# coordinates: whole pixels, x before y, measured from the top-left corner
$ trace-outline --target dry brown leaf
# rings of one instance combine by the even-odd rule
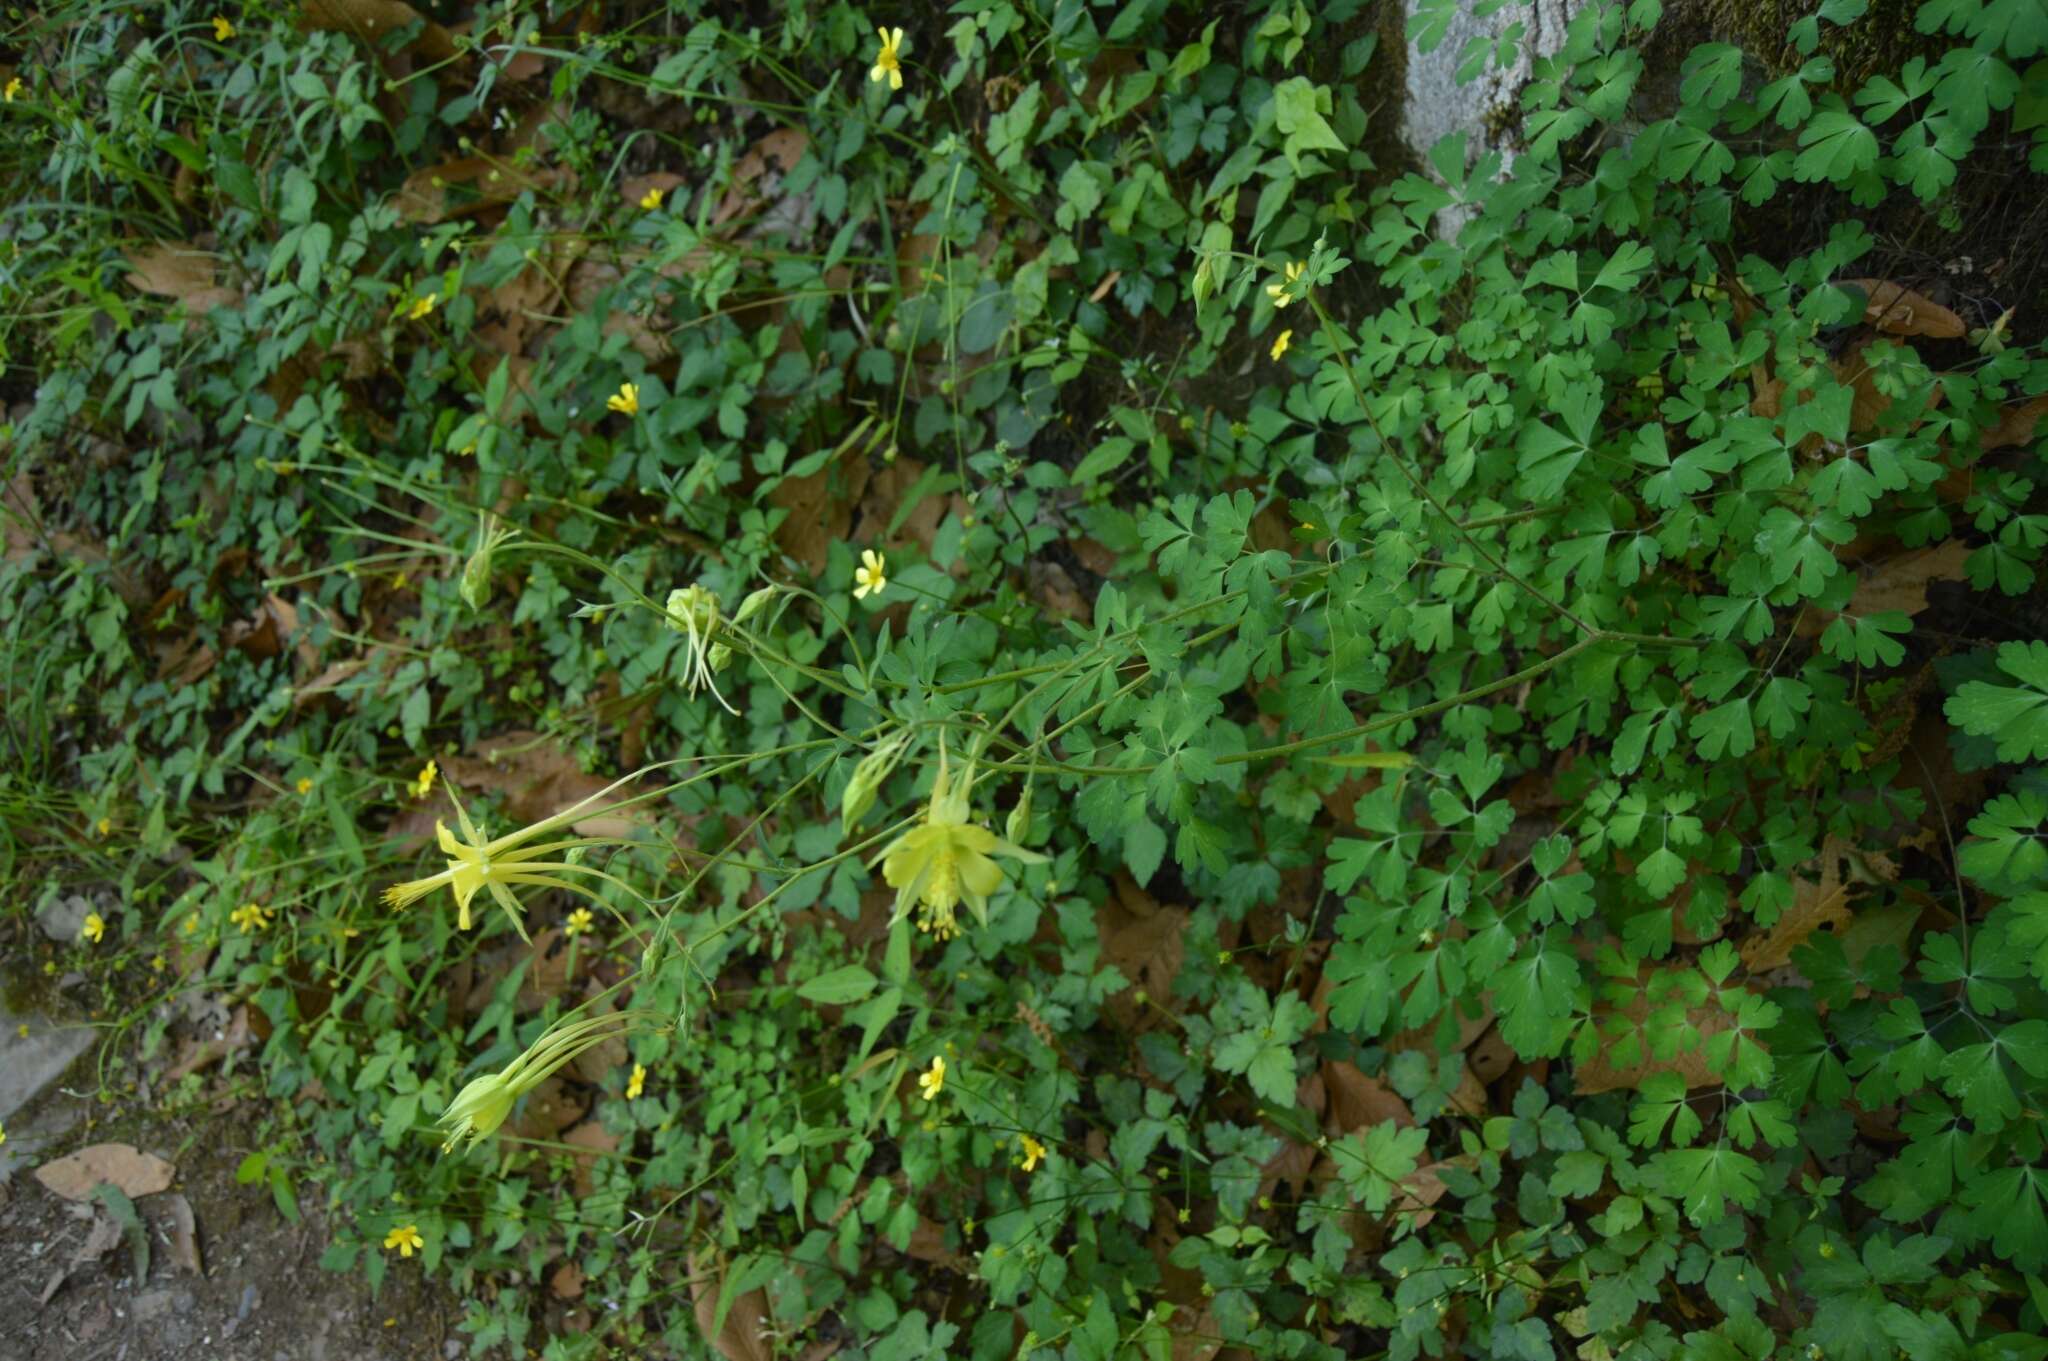
[[[803,477],[784,477],[766,496],[771,506],[789,512],[775,530],[777,545],[814,575],[823,572],[831,544],[845,541],[852,524],[852,507],[859,503],[871,477],[871,466],[864,456],[836,459],[816,473]]]
[[[855,536],[863,542],[881,542],[885,537],[892,542],[913,541],[929,555],[938,528],[949,506],[946,497],[927,493],[900,523],[896,522],[905,497],[923,475],[926,465],[911,457],[901,456],[868,479],[859,504],[860,523]]]
[[[245,1005],[237,1007],[220,1033],[199,1041],[186,1041],[176,1062],[166,1071],[166,1081],[175,1082],[193,1072],[217,1062],[251,1043],[254,1035],[249,1008]]]
[[[621,334],[643,358],[656,362],[670,356],[671,348],[664,334],[639,313],[624,305],[600,304],[600,296],[617,286],[625,274],[617,265],[585,258],[578,260],[567,272],[564,280],[567,310],[575,312],[594,311],[604,318],[601,328],[602,335]]]
[[[1412,1231],[1417,1231],[1426,1226],[1434,1217],[1434,1206],[1446,1194],[1447,1188],[1439,1169],[1452,1164],[1470,1165],[1470,1159],[1458,1158],[1423,1165],[1400,1180],[1401,1195],[1393,1204],[1393,1213],[1406,1218],[1412,1218]]]
[[[1704,1052],[1704,1039],[1733,1025],[1733,1018],[1717,1005],[1710,1004],[1687,1009],[1687,1021],[1700,1032],[1702,1043],[1681,1050],[1668,1060],[1657,1060],[1650,1055],[1648,1045],[1640,1042],[1640,1035],[1653,1008],[1649,986],[1656,972],[1646,964],[1639,975],[1641,986],[1627,1007],[1618,1010],[1604,1002],[1595,1006],[1595,1018],[1602,1022],[1601,1033],[1610,1037],[1593,1061],[1576,1066],[1574,1091],[1587,1095],[1637,1086],[1642,1079],[1658,1071],[1678,1072],[1689,1089],[1719,1085],[1719,1080],[1707,1070]],[[1636,1062],[1620,1067],[1614,1061],[1614,1048],[1630,1034],[1638,1037],[1641,1053]],[[1608,1027],[1618,1014],[1631,1024],[1619,1035]],[[1670,1001],[1660,999],[1653,1009],[1662,1010]]]
[[[1172,1345],[1172,1361],[1211,1361],[1222,1349],[1222,1336],[1220,1327],[1209,1306],[1204,1302],[1198,1311],[1191,1305],[1177,1308],[1167,1323]]]
[[[1967,329],[1962,319],[1949,309],[1916,292],[1889,281],[1865,278],[1841,281],[1864,290],[1867,297],[1864,319],[1879,331],[1890,335],[1950,339],[1964,337]]]
[[[914,1259],[924,1261],[953,1270],[964,1270],[970,1265],[960,1253],[947,1244],[945,1227],[921,1214],[916,1221],[906,1248],[907,1255]]]
[[[217,284],[215,256],[187,242],[155,242],[149,246],[124,252],[129,263],[128,281],[137,291],[184,302],[194,324],[216,307],[231,305],[241,300],[240,290]]]
[[[573,1261],[563,1261],[551,1274],[549,1280],[551,1290],[558,1299],[573,1300],[582,1297],[586,1281],[585,1273]]]
[[[1950,540],[1933,547],[1910,550],[1873,567],[1858,571],[1858,584],[1846,611],[1857,616],[1890,611],[1914,615],[1927,608],[1927,587],[1934,580],[1962,580],[1969,547],[1960,541]]]
[[[713,1334],[725,1273],[724,1268],[697,1257],[692,1260],[691,1290],[695,1315],[701,1335],[728,1361],[772,1361],[773,1351],[765,1334],[768,1312],[765,1292],[758,1288],[744,1292],[734,1297],[722,1323]]]
[[[619,1142],[617,1137],[606,1130],[598,1120],[587,1120],[568,1131],[561,1141],[578,1150],[574,1155],[574,1181],[578,1196],[589,1197],[595,1193],[594,1170],[601,1159],[616,1152]]]
[[[421,19],[420,13],[402,0],[306,0],[301,10],[300,27],[302,31],[330,31],[343,32],[377,45],[389,34]],[[435,62],[455,57],[456,49],[449,31],[438,22],[428,21],[416,40],[416,45],[423,56]]]
[[[1408,1103],[1383,1082],[1364,1073],[1348,1060],[1325,1061],[1322,1074],[1329,1097],[1329,1119],[1325,1127],[1334,1135],[1347,1134],[1355,1130],[1391,1122],[1404,1129],[1416,1124]]]
[[[605,788],[611,781],[583,772],[574,755],[562,747],[557,739],[526,730],[512,730],[479,742],[474,756],[449,756],[440,761],[444,777],[458,785],[503,796],[508,817],[524,825],[559,813]],[[629,812],[596,812],[605,805],[595,804],[592,815],[572,823],[577,834],[591,836],[627,836],[640,824]],[[632,792],[624,786],[614,796],[622,799]]]
[[[1825,842],[1817,861],[1819,880],[1794,876],[1795,900],[1769,929],[1751,934],[1739,949],[1744,967],[1753,975],[1788,965],[1792,952],[1822,927],[1844,927],[1852,920],[1846,904],[1848,888],[1840,873],[1841,858],[1850,848],[1839,839],[1831,836]]]
[[[173,1259],[179,1267],[195,1275],[204,1275],[194,1212],[187,1198],[181,1193],[173,1193],[165,1197],[170,1221],[170,1236]]]
[[[544,1079],[527,1098],[517,1117],[502,1127],[505,1132],[518,1139],[537,1141],[554,1141],[563,1131],[580,1120],[588,1108],[588,1102],[576,1093],[557,1075]]]
[[[714,228],[722,226],[762,199],[755,185],[772,165],[785,174],[794,169],[810,145],[808,134],[800,128],[782,127],[767,133],[733,165],[731,184],[711,220]]]
[[[176,1171],[169,1161],[124,1143],[107,1143],[90,1146],[39,1167],[34,1175],[47,1189],[68,1200],[81,1201],[88,1199],[94,1187],[102,1183],[111,1184],[133,1199],[167,1190]]]
[[[1108,1007],[1121,1026],[1136,1032],[1159,1025],[1160,1013],[1152,1007],[1138,1003],[1134,993],[1140,989],[1160,1008],[1173,1009],[1173,985],[1185,959],[1185,932],[1190,917],[1185,909],[1162,907],[1134,886],[1132,891],[1107,897],[1095,914],[1104,959],[1115,966],[1132,985],[1111,997]]]
[[[1987,451],[2027,444],[2033,440],[2037,425],[2043,415],[2048,413],[2048,396],[2039,396],[2020,403],[2001,407],[1999,423],[1981,435],[1981,447]]]
[[[402,220],[412,224],[429,225],[477,213],[515,200],[521,193],[554,185],[560,176],[552,170],[524,168],[502,158],[470,156],[423,167],[409,175],[393,200]]]

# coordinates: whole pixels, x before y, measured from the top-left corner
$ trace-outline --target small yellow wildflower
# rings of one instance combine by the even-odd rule
[[[266,930],[270,923],[270,914],[261,906],[252,902],[245,904],[231,912],[230,920],[237,928],[240,933],[245,935]]]
[[[644,1091],[645,1081],[647,1071],[644,1065],[636,1062],[625,1089],[625,1097],[630,1100],[639,1098]]]
[[[314,785],[313,780],[309,777],[301,777],[296,783],[296,790],[302,796],[310,793]]]
[[[167,966],[167,961],[164,955],[159,953],[152,957],[150,964],[152,971],[162,973]]]
[[[1265,290],[1276,308],[1285,307],[1293,301],[1292,286],[1305,272],[1305,262],[1290,262],[1285,265],[1283,272],[1284,282],[1279,284],[1269,284]]]
[[[621,383],[619,391],[607,399],[607,408],[612,411],[630,416],[637,414],[639,409],[638,388],[636,384],[629,382]]]
[[[1271,360],[1277,361],[1281,359],[1291,346],[1292,329],[1286,329],[1281,331],[1274,341],[1270,351]]]
[[[24,82],[18,75],[8,81],[4,88],[4,102],[13,102],[24,93]]]
[[[102,940],[105,932],[105,921],[97,912],[89,912],[84,921],[81,933],[83,938],[95,944]]]
[[[386,1251],[397,1250],[403,1258],[409,1258],[424,1245],[424,1239],[415,1225],[409,1224],[391,1229],[383,1241],[383,1246]]]
[[[892,91],[902,89],[904,81],[901,66],[901,46],[905,31],[900,27],[893,30],[881,26],[878,30],[881,45],[870,73],[870,82],[880,82],[886,79]]]
[[[872,549],[864,549],[861,556],[861,563],[854,572],[856,586],[853,594],[855,599],[863,599],[870,594],[878,594],[886,588],[886,567],[884,557]]]
[[[103,838],[110,835],[112,825],[111,818],[107,817],[101,817],[96,825],[98,833]]]
[[[947,1066],[943,1056],[935,1056],[929,1070],[921,1074],[918,1080],[923,1099],[928,1102],[934,1100],[943,1090]]]
[[[1028,1134],[1020,1135],[1020,1145],[1023,1156],[1019,1165],[1022,1171],[1030,1174],[1042,1162],[1047,1151],[1045,1145]]]
[[[578,908],[569,915],[564,925],[564,933],[570,936],[578,935],[591,929],[594,923],[594,916],[588,908]]]
[[[233,24],[224,17],[216,15],[211,19],[215,32],[216,41],[225,42],[235,37],[236,30]]]
[[[649,211],[658,210],[662,205],[664,191],[658,187],[650,187],[646,193],[639,201],[639,206],[643,209]]]
[[[407,310],[406,315],[409,320],[421,320],[433,312],[438,302],[438,294],[430,294],[414,299]]]
[[[438,773],[437,762],[429,759],[415,778],[410,787],[416,799],[424,799],[430,794]]]
[[[188,915],[181,924],[181,932],[186,935],[195,935],[200,927],[200,919],[199,914],[195,912]]]

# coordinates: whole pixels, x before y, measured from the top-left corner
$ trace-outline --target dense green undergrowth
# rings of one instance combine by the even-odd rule
[[[93,882],[118,888],[86,937],[40,956],[122,997],[158,975],[243,1009],[268,1106],[246,1177],[332,1207],[331,1268],[433,1271],[468,1300],[470,1343],[575,1359],[663,1348],[738,1358],[1668,1357],[1947,1361],[2048,1356],[2048,647],[2039,574],[2048,516],[2034,422],[2048,399],[2036,238],[1955,206],[2036,201],[2048,163],[2048,17],[2037,0],[1825,1],[1769,53],[1708,41],[1658,66],[1659,0],[1583,7],[1503,115],[1513,159],[1455,140],[1397,164],[1403,16],[1357,0],[1216,9],[1162,0],[964,0],[883,14],[836,4],[453,5],[326,0],[300,7],[52,5],[0,35],[4,174],[9,876],[18,913]],[[172,1012],[133,1011],[121,1060],[160,1065],[176,1034]],[[1517,29],[1461,53],[1468,75],[1517,60]],[[1433,49],[1458,6],[1428,0],[1404,36]],[[1878,23],[1918,44],[1895,62],[1856,40]]]

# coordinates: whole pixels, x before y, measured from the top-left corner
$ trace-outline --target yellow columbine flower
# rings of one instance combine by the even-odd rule
[[[301,777],[296,783],[296,790],[302,796],[310,793],[314,786],[313,780],[309,777]]]
[[[716,688],[714,671],[724,660],[714,660],[714,654],[726,646],[714,641],[720,627],[721,611],[716,594],[698,583],[688,587],[672,589],[665,603],[665,617],[670,628],[685,635],[687,643],[684,665],[684,678],[687,692],[693,697],[700,686],[707,688],[729,713],[738,713]],[[743,602],[737,622],[746,615],[762,592],[756,591]]]
[[[416,1225],[408,1224],[391,1229],[382,1242],[385,1251],[398,1250],[403,1258],[409,1259],[415,1251],[423,1248],[424,1240]]]
[[[854,572],[856,586],[853,594],[855,599],[862,599],[871,593],[878,594],[886,588],[886,570],[884,557],[872,549],[864,549],[861,556],[861,563]]]
[[[415,321],[425,318],[434,311],[438,301],[438,294],[429,294],[413,300],[406,312],[407,318]]]
[[[4,102],[14,102],[24,91],[24,82],[17,76],[10,79],[4,87],[4,92],[0,92],[0,97],[4,97]]]
[[[1291,329],[1286,329],[1281,331],[1274,341],[1270,351],[1271,360],[1279,361],[1289,349],[1292,333]]]
[[[636,1062],[634,1066],[625,1089],[625,1097],[630,1100],[639,1098],[643,1094],[647,1070],[644,1065]]]
[[[502,1070],[479,1077],[466,1084],[437,1121],[445,1137],[443,1152],[452,1150],[459,1141],[471,1146],[494,1132],[509,1115],[517,1100],[586,1050],[654,1015],[643,1010],[602,1014],[558,1022]]]
[[[1047,1151],[1045,1145],[1028,1134],[1020,1135],[1020,1145],[1023,1155],[1020,1165],[1021,1170],[1027,1173],[1033,1172],[1042,1161]]]
[[[95,945],[102,940],[105,932],[105,921],[97,912],[89,912],[82,925],[81,936]]]
[[[230,913],[230,920],[243,935],[265,930],[270,925],[270,916],[262,906],[254,903],[247,903]]]
[[[919,1085],[924,1100],[928,1102],[933,1100],[943,1091],[947,1064],[942,1056],[935,1056],[929,1070],[919,1075]]]
[[[415,799],[424,799],[430,794],[438,774],[438,769],[436,761],[429,759],[409,786]]]
[[[1283,272],[1284,282],[1279,284],[1269,284],[1265,290],[1276,308],[1285,307],[1293,301],[1292,286],[1302,275],[1305,270],[1305,262],[1290,262],[1285,265]]]
[[[957,786],[951,781],[942,739],[940,764],[924,823],[901,835],[875,856],[882,864],[885,882],[898,890],[894,919],[900,920],[915,902],[922,907],[918,928],[946,940],[959,933],[954,908],[964,899],[982,925],[987,925],[988,897],[1003,884],[1003,873],[990,856],[1007,856],[1026,863],[1044,863],[1048,858],[1000,837],[985,827],[969,824],[970,798],[974,777],[972,761]]]
[[[639,201],[639,205],[642,209],[650,211],[658,210],[662,206],[663,190],[658,187],[650,187]]]
[[[531,885],[558,889],[590,898],[591,886],[560,877],[564,875],[594,876],[632,893],[628,885],[596,867],[539,857],[580,847],[624,844],[615,837],[572,837],[531,845],[525,844],[586,816],[591,805],[625,781],[616,782],[549,818],[486,842],[459,803],[455,806],[464,836],[460,840],[439,820],[436,825],[438,843],[447,858],[447,868],[435,874],[388,887],[382,898],[389,907],[402,908],[445,885],[452,888],[459,908],[459,929],[471,929],[471,903],[479,888],[486,888],[525,938],[519,903],[509,890],[511,885]]]
[[[594,923],[594,916],[588,908],[578,908],[571,913],[565,922],[563,930],[566,935],[575,936],[591,929]]]
[[[886,79],[892,91],[901,89],[904,83],[901,66],[901,46],[905,31],[901,27],[891,30],[885,26],[879,28],[880,48],[870,74],[870,82],[880,82]]]
[[[607,408],[612,411],[630,416],[636,414],[639,409],[638,388],[636,384],[629,382],[624,382],[616,394],[607,399]]]
[[[216,41],[225,42],[235,37],[236,30],[233,24],[224,17],[216,15],[211,20],[215,31]]]

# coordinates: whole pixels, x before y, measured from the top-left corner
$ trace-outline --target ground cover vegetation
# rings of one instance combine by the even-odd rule
[[[2041,175],[2048,170],[2048,15],[2035,0],[1790,4],[1782,44],[1703,40],[1656,0],[1585,5],[1504,112],[1504,154],[1455,139],[1410,165],[1394,136],[1408,42],[1435,48],[1459,7],[1153,0],[579,5],[312,0],[302,6],[66,3],[7,18],[3,71],[8,875],[22,956],[113,1007],[103,1072],[159,1063],[181,1040],[167,996],[204,990],[236,1009],[231,1072],[180,1063],[184,1096],[233,1080],[253,1105],[245,1179],[328,1206],[335,1271],[429,1271],[467,1301],[468,1346],[561,1358],[714,1351],[730,1358],[1668,1357],[1947,1361],[2048,1355],[2048,689]],[[29,914],[87,882],[115,890],[72,941],[27,943]],[[1460,53],[1470,75],[1519,60],[1519,28]]]

